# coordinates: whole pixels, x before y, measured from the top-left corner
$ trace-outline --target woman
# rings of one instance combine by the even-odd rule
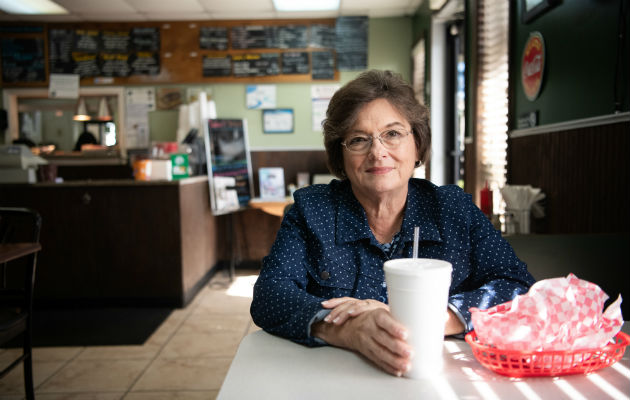
[[[409,368],[413,350],[406,342],[406,329],[391,316],[387,304],[387,293],[382,266],[387,259],[411,257],[414,226],[420,227],[419,257],[441,259],[451,262],[453,270],[444,335],[461,334],[471,330],[469,307],[487,308],[509,300],[527,291],[534,280],[507,243],[465,193],[456,186],[438,187],[427,181],[412,178],[414,168],[426,161],[431,146],[427,109],[418,103],[411,87],[398,76],[386,71],[368,71],[342,87],[331,99],[323,126],[329,169],[342,181],[334,180],[328,185],[315,185],[294,192],[295,203],[285,217],[270,254],[263,259],[263,267],[254,289],[251,313],[255,323],[267,331],[307,345],[329,344],[357,351],[391,374],[400,376]]]

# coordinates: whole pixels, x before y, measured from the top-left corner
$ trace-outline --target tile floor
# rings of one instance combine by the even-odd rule
[[[237,270],[236,279],[230,284],[228,276],[220,270],[185,309],[176,309],[143,345],[126,346],[34,348],[33,359],[35,393],[38,400],[110,400],[215,399],[241,339],[249,333],[258,329],[252,322],[249,312],[253,285],[257,276],[257,271]],[[22,366],[21,364],[0,380],[0,399],[24,399]],[[0,349],[0,365],[6,365],[16,356],[17,349]]]

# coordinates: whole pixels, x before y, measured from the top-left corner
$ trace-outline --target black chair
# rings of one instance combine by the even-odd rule
[[[41,217],[37,212],[28,209],[0,207],[0,346],[22,335],[23,339],[23,352],[17,359],[0,371],[0,380],[22,361],[24,370],[24,380],[26,399],[34,399],[32,360],[32,326],[33,294],[37,254],[40,249],[39,239],[41,224]]]

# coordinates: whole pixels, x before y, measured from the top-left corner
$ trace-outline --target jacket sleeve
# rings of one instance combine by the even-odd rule
[[[308,279],[307,254],[307,231],[306,222],[297,197],[296,202],[285,216],[269,255],[264,258],[262,268],[258,279],[255,285],[250,312],[255,323],[266,331],[309,346],[323,345],[323,341],[318,341],[309,335],[311,321],[323,308],[320,302],[324,300],[307,292]]]
[[[466,323],[466,332],[473,330],[469,308],[474,307],[486,309],[513,299],[518,295],[526,293],[535,280],[528,271],[525,263],[520,261],[509,244],[493,226],[488,219],[471,200],[469,195],[462,193],[465,197],[464,210],[468,220],[468,230],[470,245],[470,271],[468,277],[451,294],[449,301],[450,307],[455,308]]]

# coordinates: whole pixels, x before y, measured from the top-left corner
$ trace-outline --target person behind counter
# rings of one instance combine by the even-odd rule
[[[86,130],[84,130],[79,136],[75,145],[74,150],[75,151],[81,151],[82,146],[86,144],[98,144],[98,140],[96,138],[90,131]]]
[[[412,178],[414,169],[426,161],[430,150],[430,132],[427,109],[418,103],[410,86],[399,76],[388,71],[367,71],[338,90],[331,99],[323,125],[325,147],[330,171],[340,179],[325,185],[314,185],[294,192],[295,203],[285,216],[269,255],[264,258],[260,275],[255,285],[251,311],[254,322],[268,332],[311,346],[328,344],[353,350],[362,354],[389,373],[400,376],[409,368],[413,350],[406,342],[406,328],[393,318],[387,305],[387,290],[382,266],[385,260],[412,256],[414,226],[420,227],[419,257],[447,260],[454,266],[444,335],[460,334],[472,330],[469,307],[485,309],[525,293],[534,281],[525,265],[472,201],[470,196],[454,185],[439,187],[426,180]]]

